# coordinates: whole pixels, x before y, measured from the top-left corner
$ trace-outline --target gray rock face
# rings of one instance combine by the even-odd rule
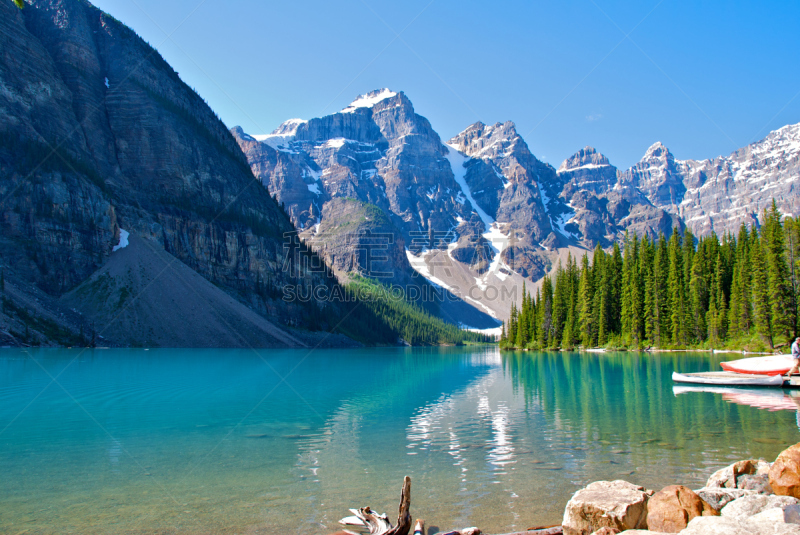
[[[586,147],[562,163],[558,171],[558,177],[564,188],[558,193],[559,200],[566,204],[565,211],[567,215],[560,225],[565,233],[570,233],[588,249],[599,243],[604,247],[620,240],[626,231],[653,238],[662,233],[669,235],[674,227],[682,228],[681,218],[672,216],[664,209],[654,206],[636,186],[621,180],[623,175],[612,165],[606,157],[591,147]]]
[[[681,203],[686,192],[684,177],[691,172],[691,166],[686,162],[676,160],[672,154],[661,142],[657,142],[648,148],[642,160],[621,175],[620,181],[623,185],[640,191],[654,206],[662,208],[674,207]]]
[[[620,181],[642,192],[653,205],[680,216],[696,235],[709,234],[712,230],[720,234],[727,231],[737,231],[742,223],[751,224],[759,219],[763,210],[769,206],[774,198],[783,213],[797,215],[800,209],[800,197],[796,194],[800,175],[800,124],[785,126],[771,133],[764,139],[737,150],[730,155],[704,160],[678,160],[660,143],[653,145],[638,164],[623,174]]]
[[[535,158],[522,138],[517,132],[514,123],[510,121],[489,126],[477,122],[448,141],[448,145],[471,158],[466,180],[478,204],[499,222],[509,223],[515,231],[517,239],[523,239],[530,243],[537,243],[546,239],[553,230],[551,216],[545,205],[548,198],[540,188],[555,182],[556,178],[553,168]]]
[[[232,130],[255,172],[285,206],[295,224],[305,231],[318,223],[326,205],[333,198],[352,198],[375,205],[386,213],[414,254],[429,249],[444,251],[472,275],[464,280],[483,279],[493,264],[528,279],[538,280],[553,264],[557,251],[571,245],[591,249],[598,243],[605,247],[622,239],[626,231],[651,238],[689,227],[697,234],[737,229],[741,222],[753,222],[775,194],[783,199],[778,205],[786,213],[800,212],[794,189],[800,173],[800,124],[784,128],[728,157],[699,161],[677,159],[661,142],[650,146],[639,163],[622,173],[594,147],[585,147],[559,165],[558,170],[536,158],[510,121],[491,125],[477,122],[443,144],[426,119],[416,114],[406,95],[381,89],[361,96],[339,113],[306,121],[289,120],[269,135],[250,137],[239,129]],[[506,246],[498,247],[484,237],[493,225],[502,226]]]
[[[316,223],[310,209],[313,204],[318,217],[326,201],[337,197],[352,198],[378,206],[388,214],[407,242],[412,242],[412,233],[445,234],[457,226],[457,217],[467,220],[472,212],[456,183],[447,157],[448,151],[425,118],[416,114],[411,103],[403,93],[380,90],[361,95],[348,107],[336,114],[307,121],[293,121],[285,123],[268,136],[250,137],[239,128],[234,128],[232,132],[246,154],[254,172],[288,209],[295,223],[303,228]]]
[[[252,188],[253,175],[233,136],[200,97],[186,85],[158,53],[124,25],[87,3],[79,0],[33,0],[21,11],[8,1],[0,3],[0,139],[0,194],[4,198],[0,252],[8,271],[55,296],[64,295],[104,264],[120,236],[120,228],[157,241],[166,251],[210,281],[263,312],[285,320],[293,311],[280,299],[262,299],[255,294],[260,281],[270,280],[278,287],[296,283],[298,278],[283,271],[283,235],[295,231],[290,221],[264,188]],[[308,279],[323,283],[321,274],[308,273]],[[296,171],[286,167],[284,174],[288,183]]]
[[[402,235],[382,210],[375,206],[354,199],[342,198],[334,198],[324,206],[320,225],[310,242],[332,268],[343,273],[357,273],[364,276],[375,278],[387,284],[409,285],[414,274],[413,270],[398,270],[406,262],[405,251],[405,242]]]
[[[565,184],[562,194],[569,199],[575,191],[589,191],[595,194],[602,194],[611,190],[617,182],[618,174],[617,168],[610,164],[608,158],[596,151],[593,147],[587,146],[563,162],[557,171],[560,178]]]

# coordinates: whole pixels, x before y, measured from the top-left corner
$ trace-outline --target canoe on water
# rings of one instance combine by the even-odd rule
[[[794,359],[789,355],[770,355],[772,356],[754,357],[725,362],[720,363],[724,370],[738,373],[773,376],[786,374],[794,365]]]
[[[709,385],[750,386],[782,386],[784,379],[779,375],[769,376],[754,374],[741,374],[722,371],[724,372],[705,372],[685,374],[680,374],[673,371],[672,378],[674,382],[681,383]]]

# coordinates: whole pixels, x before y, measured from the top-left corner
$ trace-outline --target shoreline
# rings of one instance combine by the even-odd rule
[[[744,350],[726,349],[665,349],[658,348],[640,349],[618,348],[586,348],[564,349],[539,349],[523,348],[507,347],[499,349],[501,351],[551,352],[601,353],[614,352],[645,353],[712,353],[725,353],[747,355],[773,355],[782,353],[749,351]]]

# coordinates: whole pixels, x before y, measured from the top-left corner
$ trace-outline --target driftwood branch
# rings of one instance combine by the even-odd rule
[[[410,503],[411,499],[410,495],[411,489],[411,481],[409,476],[405,476],[401,493],[401,498],[399,508],[398,518],[396,527],[386,532],[386,535],[408,535],[409,531],[412,526],[412,518],[410,512]]]
[[[379,514],[371,510],[369,506],[358,509],[350,509],[354,516],[345,518],[339,522],[345,525],[358,525],[365,527],[369,530],[370,535],[408,535],[410,529],[412,525],[412,518],[410,514],[410,496],[411,482],[410,477],[406,476],[402,486],[397,526],[393,528],[386,514]]]

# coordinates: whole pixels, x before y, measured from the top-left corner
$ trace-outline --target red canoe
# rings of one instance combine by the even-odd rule
[[[789,355],[773,355],[761,357],[753,357],[727,362],[722,362],[721,365],[724,370],[739,373],[766,375],[772,376],[785,374],[791,369],[794,364],[794,359]]]

